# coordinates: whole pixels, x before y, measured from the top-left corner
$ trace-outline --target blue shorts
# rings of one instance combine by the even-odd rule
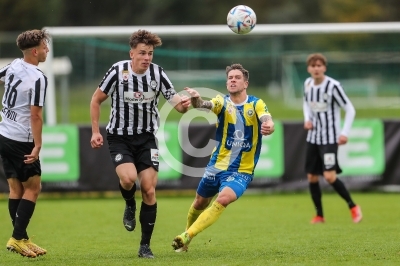
[[[197,190],[197,194],[205,198],[209,198],[214,196],[221,191],[224,187],[228,187],[232,189],[235,193],[238,199],[244,192],[252,180],[253,179],[253,175],[243,173],[223,171],[220,170],[216,171],[210,168],[206,168],[206,170],[198,186]]]

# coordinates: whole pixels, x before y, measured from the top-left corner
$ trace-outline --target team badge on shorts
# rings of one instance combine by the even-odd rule
[[[230,176],[225,180],[228,182],[234,181],[236,179],[232,176]]]
[[[325,154],[324,155],[324,164],[326,169],[329,169],[333,167],[333,165],[334,167],[336,163],[335,154],[333,153],[327,153]]]
[[[159,154],[158,149],[151,149],[151,160],[153,164],[154,165],[158,165],[159,163]]]
[[[122,160],[123,156],[122,154],[117,154],[114,159],[116,163],[117,162],[118,162]]]

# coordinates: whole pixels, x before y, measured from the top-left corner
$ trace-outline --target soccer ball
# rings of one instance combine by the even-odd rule
[[[240,34],[246,34],[250,32],[255,27],[256,23],[256,15],[254,11],[249,7],[244,5],[240,5],[233,7],[229,12],[227,16],[227,24],[230,29],[235,33]]]

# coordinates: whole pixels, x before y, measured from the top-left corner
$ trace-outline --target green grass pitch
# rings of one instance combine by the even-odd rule
[[[309,221],[314,214],[310,196],[306,193],[271,194],[255,195],[249,193],[228,207],[217,222],[194,238],[187,253],[175,253],[170,246],[173,238],[184,230],[187,211],[193,199],[192,197],[177,197],[159,196],[157,221],[151,245],[156,258],[152,260],[138,258],[137,253],[140,237],[140,223],[134,232],[127,232],[122,225],[123,202],[120,198],[58,199],[40,198],[28,229],[31,239],[48,250],[48,254],[39,258],[29,259],[7,251],[5,245],[11,234],[12,227],[8,214],[7,199],[0,200],[0,237],[3,247],[0,251],[0,266],[17,265],[77,265],[81,266],[88,265],[175,265],[306,265],[400,265],[400,194],[353,193],[353,199],[362,206],[364,220],[359,224],[353,224],[348,209],[339,195],[327,193],[322,196],[326,220],[325,224],[310,225]]]

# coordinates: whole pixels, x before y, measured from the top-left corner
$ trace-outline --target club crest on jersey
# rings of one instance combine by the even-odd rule
[[[123,70],[122,72],[122,76],[123,80],[122,83],[128,83],[129,75],[129,71],[127,70]]]
[[[323,99],[326,100],[328,99],[328,94],[326,93],[323,94]]]
[[[252,117],[254,114],[254,110],[253,109],[249,109],[248,111],[247,109],[247,116]]]
[[[150,86],[152,89],[156,89],[156,88],[158,85],[157,81],[155,80],[151,80],[150,82]]]

